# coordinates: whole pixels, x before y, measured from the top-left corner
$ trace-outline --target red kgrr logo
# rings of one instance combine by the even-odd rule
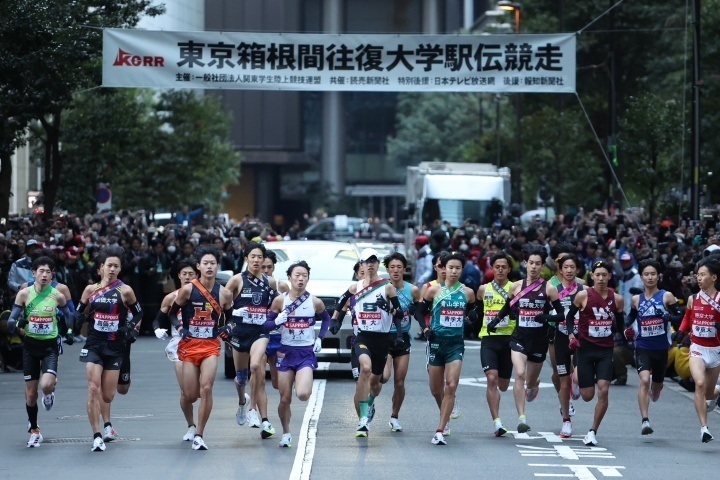
[[[125,66],[138,67],[142,66],[147,67],[164,67],[164,57],[156,56],[142,56],[129,53],[119,49],[118,54],[112,66]]]

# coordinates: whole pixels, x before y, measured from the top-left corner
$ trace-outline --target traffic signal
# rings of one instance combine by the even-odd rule
[[[613,166],[618,167],[618,158],[617,145],[609,145],[608,150]]]

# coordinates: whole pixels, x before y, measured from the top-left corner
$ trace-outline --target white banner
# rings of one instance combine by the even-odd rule
[[[118,87],[348,91],[485,92],[538,92],[575,93],[576,41],[574,34],[521,35],[398,35],[346,34],[342,35],[221,32],[176,32],[121,29],[105,29],[103,36],[103,87]]]

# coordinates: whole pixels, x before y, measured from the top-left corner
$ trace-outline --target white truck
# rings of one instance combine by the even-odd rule
[[[498,168],[493,164],[438,162],[422,162],[417,166],[407,166],[407,207],[412,214],[410,218],[419,228],[424,224],[430,226],[435,219],[447,220],[455,227],[462,225],[465,219],[471,218],[481,226],[487,226],[486,210],[494,199],[500,200],[504,208],[510,204],[510,168]]]

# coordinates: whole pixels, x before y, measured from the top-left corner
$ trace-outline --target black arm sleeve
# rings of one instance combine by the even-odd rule
[[[683,318],[684,314],[684,310],[676,303],[670,305],[668,304],[667,309],[669,313],[669,321],[672,326],[675,330],[678,330]]]
[[[432,305],[432,301],[429,301],[424,299],[419,305],[415,313],[415,318],[420,326],[421,330],[426,330],[427,326],[425,319],[425,315],[429,312]]]
[[[496,318],[498,323],[504,318],[510,314],[511,310],[510,304],[510,300],[507,300],[495,318]]]
[[[617,332],[623,332],[625,328],[625,318],[623,310],[615,313],[615,322],[616,320],[615,327]]]
[[[400,304],[398,297],[390,297],[390,302],[395,312],[393,315],[393,322],[399,335],[402,331],[402,320],[404,317],[404,312]]]
[[[477,301],[477,299],[474,303],[470,304],[466,304],[466,314],[468,319],[470,323],[474,325],[482,315],[482,305],[483,305],[482,301]]]
[[[335,310],[342,310],[345,305],[347,302],[352,296],[353,295],[347,290],[338,298],[338,300],[336,304]]]
[[[572,303],[567,314],[565,318],[568,332],[568,334],[574,334],[575,316],[579,312],[579,308],[573,303]]]
[[[638,311],[636,307],[631,307],[630,313],[629,313],[627,318],[625,321],[625,326],[628,327],[634,323],[637,319],[638,315]]]
[[[556,313],[553,315],[549,314],[550,307],[546,306],[548,313],[543,314],[538,316],[538,320],[541,320],[545,322],[561,323],[564,319],[564,310],[561,303],[559,299],[557,299],[552,302],[552,307]]]
[[[152,325],[153,330],[157,330],[162,324],[166,322],[170,322],[170,319],[167,313],[165,313],[161,310],[159,310],[155,319],[153,320]]]
[[[79,331],[87,319],[87,318],[84,314],[84,310],[88,306],[80,301],[76,310],[74,319],[75,321],[74,330]]]
[[[180,311],[181,307],[180,305],[179,305],[175,302],[174,301],[168,313],[169,316],[176,316],[179,311]]]
[[[133,314],[133,318],[126,323],[130,329],[134,329],[142,320],[143,311],[139,303],[140,302],[136,302],[128,306],[129,310]]]

